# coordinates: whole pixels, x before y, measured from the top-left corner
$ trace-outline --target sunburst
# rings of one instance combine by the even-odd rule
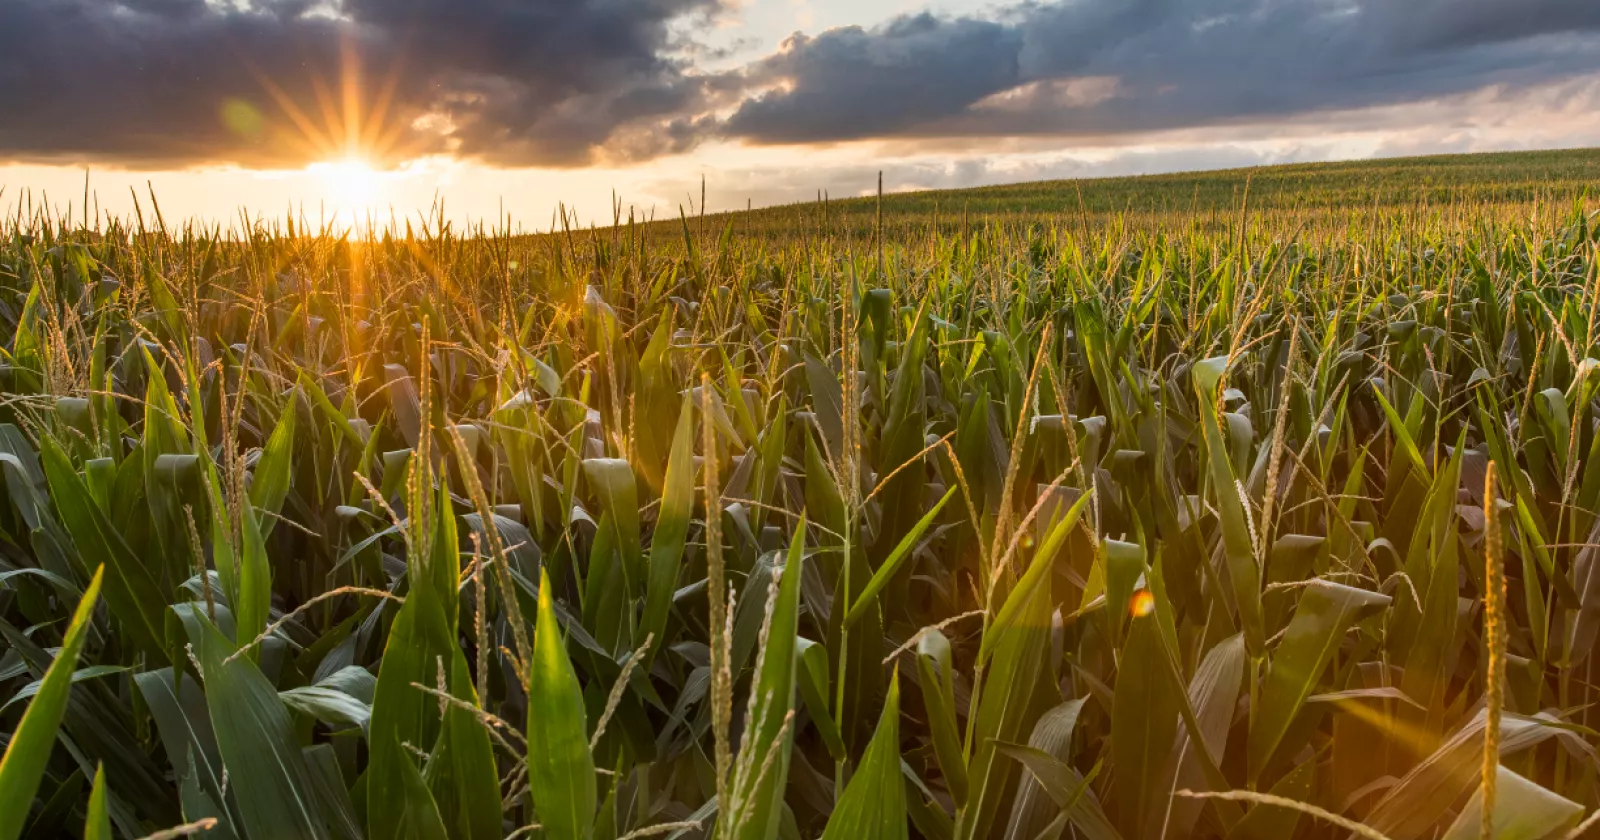
[[[403,60],[396,58],[388,72],[371,81],[365,73],[361,54],[352,36],[347,34],[340,40],[340,57],[336,78],[315,73],[309,78],[310,101],[299,101],[285,89],[283,80],[273,78],[245,62],[282,118],[273,121],[258,114],[238,114],[238,99],[223,103],[223,119],[231,126],[266,123],[268,140],[275,146],[275,154],[310,162],[308,168],[328,178],[330,187],[343,194],[374,192],[380,181],[379,170],[426,153],[426,141],[413,130],[413,122],[395,114],[396,93],[403,77]]]
[[[305,171],[315,178],[322,189],[324,199],[336,216],[343,215],[354,221],[380,206],[384,200],[384,174],[360,157],[347,157],[340,159],[309,164]]]

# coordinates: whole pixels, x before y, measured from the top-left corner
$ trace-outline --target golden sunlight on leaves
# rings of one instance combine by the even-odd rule
[[[662,219],[579,229],[565,204],[549,235],[450,221],[441,198],[422,214],[416,193],[456,174],[447,161],[397,162],[358,136],[255,179],[284,195],[287,213],[214,226],[149,208],[125,222],[36,205],[0,219],[0,477],[0,838],[193,833],[198,800],[230,837],[659,838],[716,818],[715,840],[1086,837],[1134,840],[1511,840],[1568,836],[1597,805],[1600,410],[1590,385],[1600,352],[1599,155],[1594,150],[1004,187],[961,193],[833,201]],[[87,731],[106,758],[93,786],[71,747]]]

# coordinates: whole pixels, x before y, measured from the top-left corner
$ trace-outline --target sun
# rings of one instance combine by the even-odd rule
[[[359,157],[347,157],[341,159],[310,164],[307,168],[307,173],[315,177],[322,187],[322,191],[330,210],[356,218],[377,206],[383,198],[383,174]]]

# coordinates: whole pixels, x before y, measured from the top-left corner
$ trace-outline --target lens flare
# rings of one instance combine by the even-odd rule
[[[1155,610],[1155,600],[1153,594],[1147,589],[1138,589],[1130,599],[1129,610],[1131,615],[1136,618],[1148,616]]]
[[[259,109],[249,102],[238,98],[230,98],[223,103],[220,113],[221,120],[227,128],[242,138],[252,140],[259,139],[264,129],[265,120]]]

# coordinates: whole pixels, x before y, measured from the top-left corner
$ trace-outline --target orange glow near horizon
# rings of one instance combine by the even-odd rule
[[[388,204],[383,174],[361,158],[349,157],[336,160],[309,164],[304,171],[320,186],[329,210],[337,217],[352,223],[384,208]]]

